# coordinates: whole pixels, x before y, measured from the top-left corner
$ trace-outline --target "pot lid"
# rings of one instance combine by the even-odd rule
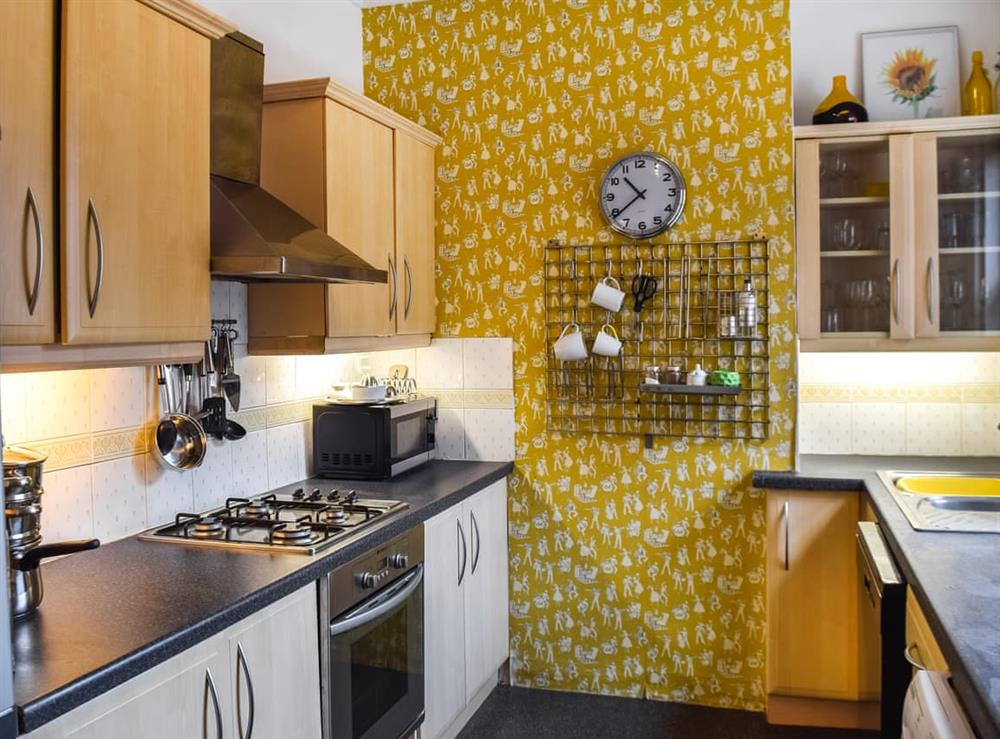
[[[5,446],[3,449],[3,463],[4,469],[12,468],[28,464],[40,464],[46,461],[48,455],[24,447],[16,446]]]

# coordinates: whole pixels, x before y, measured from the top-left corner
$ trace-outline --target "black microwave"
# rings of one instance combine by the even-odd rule
[[[437,417],[437,400],[432,397],[420,397],[404,401],[359,405],[331,402],[313,405],[313,461],[316,475],[320,477],[374,480],[388,479],[436,457],[435,428]]]

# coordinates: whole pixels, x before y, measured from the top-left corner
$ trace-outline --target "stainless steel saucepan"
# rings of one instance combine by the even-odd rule
[[[100,542],[95,539],[59,542],[42,544],[41,521],[43,488],[42,473],[46,455],[23,447],[4,447],[3,452],[3,485],[5,509],[5,524],[7,528],[9,553],[8,582],[12,614],[16,618],[21,618],[34,612],[41,602],[43,594],[41,574],[39,564],[43,558],[68,554],[98,547]]]

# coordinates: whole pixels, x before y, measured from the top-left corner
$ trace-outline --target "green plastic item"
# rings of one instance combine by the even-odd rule
[[[739,372],[731,371],[715,370],[710,373],[707,379],[707,384],[712,385],[732,387],[739,387],[741,380]]]

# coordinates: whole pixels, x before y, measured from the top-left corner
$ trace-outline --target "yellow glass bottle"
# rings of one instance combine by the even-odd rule
[[[993,110],[992,89],[986,72],[983,66],[983,51],[974,51],[972,55],[972,70],[963,90],[962,101],[962,115],[980,115],[991,114]]]

